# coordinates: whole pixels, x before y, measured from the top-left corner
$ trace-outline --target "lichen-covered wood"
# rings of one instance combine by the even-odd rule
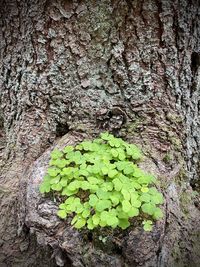
[[[35,0],[0,0],[0,148],[0,266],[56,266],[56,264],[78,266],[124,266],[125,262],[129,266],[200,266],[200,256],[198,246],[199,226],[199,202],[192,189],[198,189],[200,146],[200,19],[200,6],[198,0],[144,0],[104,0],[100,1],[88,0]],[[31,186],[34,178],[31,174],[44,165],[49,149],[62,140],[72,140],[86,134],[90,139],[105,129],[141,146],[146,156],[146,166],[156,172],[160,180],[166,199],[165,218],[155,229],[153,233],[144,234],[140,228],[132,228],[128,233],[116,234],[110,242],[110,246],[101,247],[95,238],[85,239],[77,232],[67,228],[62,232],[63,224],[54,216],[56,226],[54,230],[41,223],[44,214],[37,217],[38,221],[29,216],[30,212],[38,213],[38,206],[31,208],[30,198],[35,201],[34,195],[38,191],[27,191]],[[39,200],[43,205],[54,212],[54,204],[43,199]],[[90,248],[90,244],[94,252],[84,255],[82,248]],[[61,235],[65,244],[58,241]]]

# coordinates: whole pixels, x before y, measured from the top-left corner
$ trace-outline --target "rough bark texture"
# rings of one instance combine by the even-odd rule
[[[200,4],[198,0],[144,0],[115,0],[89,1],[61,0],[20,0],[0,1],[0,46],[1,52],[0,75],[0,153],[1,159],[0,184],[0,266],[84,266],[200,266],[199,235],[200,230],[198,200],[194,195],[192,188],[198,189],[200,145],[200,25]],[[77,141],[85,136],[92,138],[104,129],[107,129],[115,134],[140,145],[146,156],[145,168],[154,171],[161,181],[161,187],[167,201],[163,207],[165,218],[156,225],[152,233],[145,234],[139,226],[135,226],[124,232],[104,233],[110,236],[108,244],[103,245],[98,242],[98,233],[76,232],[66,223],[61,222],[55,215],[57,204],[50,199],[42,199],[38,192],[38,185],[46,168],[49,152],[53,146]]]

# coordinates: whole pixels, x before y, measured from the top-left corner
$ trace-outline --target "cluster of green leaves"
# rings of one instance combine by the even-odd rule
[[[45,177],[40,187],[40,193],[47,193],[51,191],[58,191],[66,200],[59,205],[58,216],[64,219],[70,215],[74,216],[70,224],[79,229],[85,226],[89,229],[93,229],[98,226],[103,227],[110,226],[113,228],[118,227],[125,229],[130,226],[130,218],[135,217],[139,215],[144,218],[143,227],[146,232],[152,229],[152,219],[156,220],[162,218],[162,212],[158,205],[163,203],[163,197],[153,185],[155,182],[155,177],[145,172],[138,167],[136,163],[142,158],[142,154],[140,150],[136,145],[130,144],[106,132],[101,134],[99,138],[92,141],[84,141],[75,146],[67,146],[61,151],[55,149],[51,154],[50,166]]]

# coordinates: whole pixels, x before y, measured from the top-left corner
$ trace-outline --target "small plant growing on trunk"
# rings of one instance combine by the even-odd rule
[[[101,134],[99,138],[92,141],[84,141],[75,146],[67,146],[60,152],[57,148],[52,152],[48,170],[40,187],[40,193],[47,193],[51,191],[57,191],[65,198],[64,202],[59,205],[58,216],[63,219],[67,218],[70,215],[74,215],[71,223],[75,228],[79,229],[86,226],[90,231],[96,227],[110,227],[114,228],[118,227],[125,229],[130,226],[130,219],[139,216],[143,218],[143,229],[150,232],[152,229],[153,220],[157,220],[163,217],[162,210],[157,206],[163,203],[163,196],[153,185],[156,180],[154,176],[145,172],[137,166],[137,162],[142,159],[142,154],[140,150],[136,145],[127,143],[120,138],[117,138],[107,132]]]

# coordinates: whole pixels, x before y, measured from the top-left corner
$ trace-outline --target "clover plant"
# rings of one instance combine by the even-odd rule
[[[137,166],[137,162],[142,158],[142,154],[140,150],[136,145],[127,143],[120,138],[117,138],[107,132],[101,134],[99,138],[92,141],[84,141],[74,146],[67,146],[61,151],[57,149],[52,151],[48,170],[40,187],[40,193],[47,193],[51,191],[55,191],[62,196],[63,202],[59,205],[58,216],[63,219],[69,216],[73,217],[71,223],[75,228],[79,229],[86,226],[87,228],[92,230],[96,227],[110,227],[114,228],[118,227],[125,229],[130,226],[131,218],[138,216],[143,219],[143,227],[145,231],[151,231],[152,227],[152,219],[157,220],[162,218],[162,212],[158,205],[163,203],[163,197],[153,185],[156,181],[154,176],[145,172]]]

